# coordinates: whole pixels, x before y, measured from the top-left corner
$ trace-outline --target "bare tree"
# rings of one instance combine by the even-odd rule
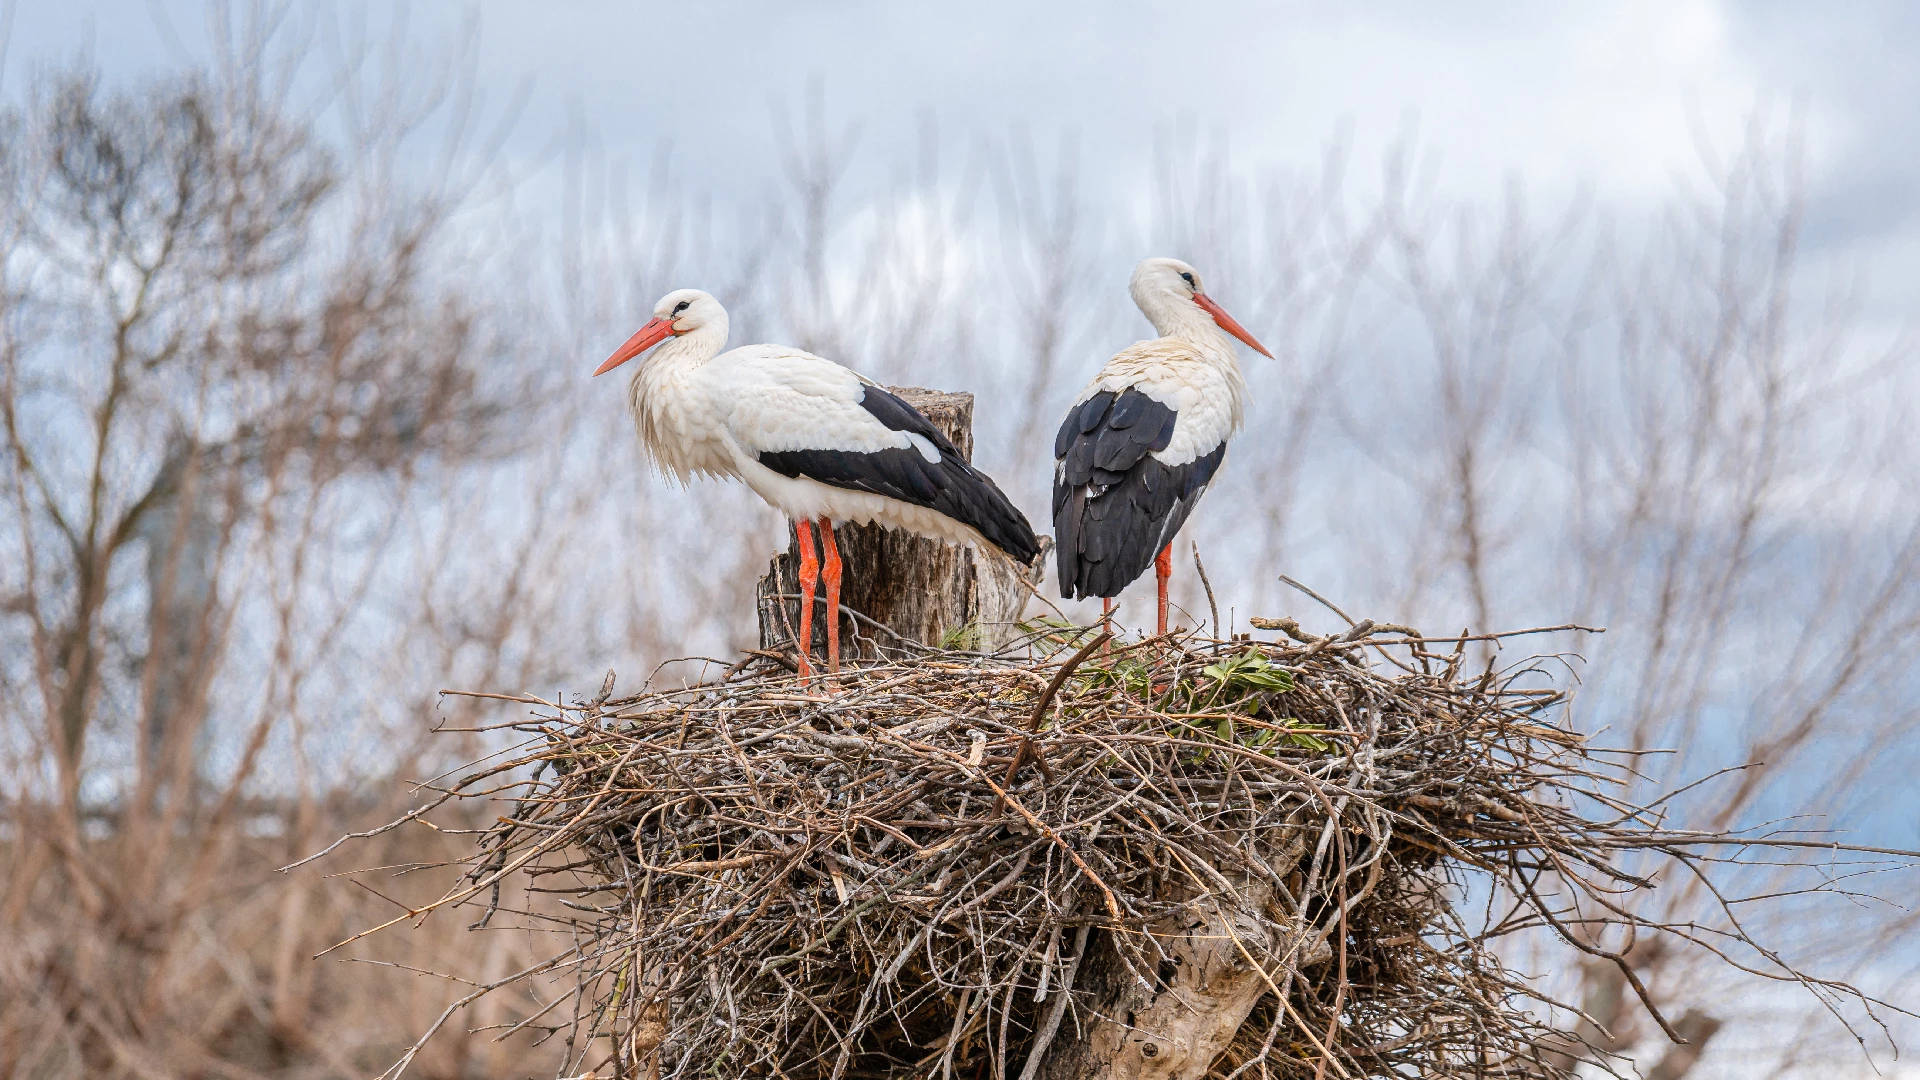
[[[342,793],[308,773],[301,729],[318,702],[354,676],[334,661],[369,631],[382,574],[407,555],[404,509],[437,472],[515,450],[516,386],[486,366],[502,343],[439,260],[458,192],[400,183],[392,159],[444,100],[418,87],[369,95],[350,69],[332,87],[359,107],[349,139],[325,138],[288,89],[312,39],[281,10],[255,8],[239,23],[215,22],[231,50],[201,72],[113,90],[85,67],[52,72],[0,120],[8,130],[0,184],[0,435],[4,435],[0,632],[7,725],[18,732],[4,801],[10,872],[0,894],[9,943],[0,958],[0,1038],[10,1070],[142,1074],[219,1071],[246,1057],[224,1044],[241,1014],[288,1052],[324,1054],[299,1007],[297,956],[315,951],[300,889],[286,891],[277,944],[246,940],[268,922],[210,924],[211,906],[235,889],[258,890],[271,856],[238,857],[261,826],[303,847]],[[273,955],[268,986],[251,972],[255,947]]]

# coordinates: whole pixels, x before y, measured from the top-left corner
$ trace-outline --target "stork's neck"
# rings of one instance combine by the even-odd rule
[[[1137,304],[1161,338],[1168,338],[1192,344],[1194,358],[1217,372],[1216,386],[1224,393],[1232,431],[1239,431],[1244,419],[1245,379],[1237,361],[1233,340],[1218,324],[1211,315],[1183,294],[1148,293],[1134,296]]]
[[[723,317],[667,340],[644,357],[629,384],[630,408],[645,449],[663,471],[683,482],[694,474],[710,470],[705,461],[704,448],[691,445],[698,432],[706,428],[704,412],[709,406],[696,378],[701,369],[722,352],[728,336],[728,324]]]
[[[1187,297],[1154,294],[1135,298],[1139,307],[1160,337],[1185,341],[1200,347],[1199,351],[1209,360],[1221,361],[1238,371],[1233,340],[1208,313]]]

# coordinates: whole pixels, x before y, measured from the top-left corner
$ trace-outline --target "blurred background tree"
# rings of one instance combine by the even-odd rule
[[[311,951],[301,919],[235,925],[228,904],[272,881],[266,861],[310,839],[316,804],[351,793],[302,759],[298,733],[308,717],[332,727],[328,683],[368,673],[340,655],[382,602],[406,602],[374,583],[404,551],[405,514],[436,476],[523,449],[512,433],[523,390],[489,368],[502,344],[458,278],[436,263],[460,195],[398,176],[408,130],[439,112],[443,92],[395,86],[365,100],[349,138],[323,138],[289,96],[299,57],[275,53],[271,26],[235,28],[235,51],[207,69],[116,88],[85,66],[51,71],[2,116],[6,153],[1,163],[0,420],[6,441],[4,606],[9,763],[6,987],[1,1058],[16,1070],[208,1071],[234,1054],[223,1046],[255,1027],[288,1054],[317,1052],[300,1003]],[[305,900],[273,881],[282,915],[296,915]],[[263,827],[294,844],[248,844]],[[292,752],[270,778],[262,762]]]

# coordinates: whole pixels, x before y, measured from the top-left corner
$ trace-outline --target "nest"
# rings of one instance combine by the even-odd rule
[[[1504,968],[1489,946],[1509,932],[1554,931],[1588,953],[1601,951],[1562,922],[1584,897],[1645,886],[1618,866],[1623,852],[1684,843],[1629,814],[1590,815],[1603,770],[1560,719],[1565,671],[1547,663],[1464,666],[1482,648],[1364,622],[1340,637],[1318,638],[1285,621],[1285,642],[1160,637],[1121,647],[1080,628],[1047,627],[1018,646],[1019,658],[942,653],[846,671],[832,688],[802,685],[781,657],[759,653],[701,685],[545,706],[512,727],[532,740],[444,790],[444,798],[509,793],[517,802],[483,835],[464,884],[443,902],[484,907],[479,925],[504,922],[503,883],[529,887],[517,920],[559,931],[562,946],[547,963],[483,988],[557,977],[566,990],[513,1026],[565,1037],[570,1065],[646,1076],[899,1077],[1050,1077],[1043,1057],[1203,1056],[1164,1075],[1227,1077],[1559,1075],[1573,1063],[1533,987]]]

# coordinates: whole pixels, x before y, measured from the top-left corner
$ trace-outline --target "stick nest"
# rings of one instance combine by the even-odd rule
[[[480,925],[502,915],[502,883],[527,884],[532,901],[516,915],[559,932],[563,950],[513,979],[560,978],[567,991],[517,1024],[566,1037],[570,1062],[629,1075],[831,1077],[1047,1076],[1027,1061],[1090,1036],[1106,1004],[1255,977],[1251,1009],[1205,1075],[1223,1077],[1556,1075],[1571,1064],[1531,990],[1488,950],[1494,937],[1531,928],[1571,935],[1556,917],[1576,894],[1629,892],[1646,884],[1616,867],[1621,853],[1675,842],[1631,815],[1582,816],[1598,773],[1579,736],[1558,724],[1566,671],[1547,661],[1466,669],[1478,647],[1366,624],[1325,640],[1268,622],[1297,638],[1279,643],[1165,638],[1089,651],[1090,631],[1062,627],[1027,639],[1020,659],[947,653],[861,668],[810,688],[764,653],[699,686],[545,707],[511,727],[532,737],[519,752],[465,777],[442,797],[510,793],[518,801],[487,831],[453,902],[485,907]],[[1490,891],[1512,910],[1494,922],[1481,909]],[[1211,952],[1175,940],[1210,926]]]

